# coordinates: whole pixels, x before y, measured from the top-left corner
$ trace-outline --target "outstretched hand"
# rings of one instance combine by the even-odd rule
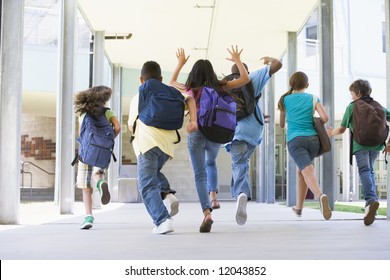
[[[271,63],[273,59],[274,58],[267,56],[263,56],[265,57],[260,58],[260,60],[264,60],[264,65],[266,65],[271,64]]]
[[[240,61],[240,55],[243,50],[242,48],[239,52],[238,50],[238,46],[236,44],[235,49],[232,44],[231,49],[231,51],[229,48],[227,49],[230,54],[231,54],[231,58],[225,58],[228,60],[235,62]]]
[[[333,136],[333,131],[334,129],[330,126],[329,125],[326,129],[328,136],[331,137]]]
[[[179,48],[176,53],[176,56],[178,60],[178,62],[180,65],[184,65],[188,60],[190,56],[189,54],[186,58],[185,52],[183,48]]]

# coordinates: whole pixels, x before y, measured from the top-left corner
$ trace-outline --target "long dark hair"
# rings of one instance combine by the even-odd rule
[[[87,113],[93,116],[96,116],[102,112],[102,108],[105,106],[106,102],[110,100],[112,93],[111,88],[104,86],[96,86],[77,93],[74,100],[75,112],[81,114]]]
[[[278,102],[278,108],[279,110],[284,112],[285,111],[284,102],[284,97],[291,94],[294,90],[300,90],[305,88],[308,84],[308,76],[303,72],[299,71],[292,74],[289,80],[290,89],[284,94],[281,96]]]
[[[189,74],[185,85],[188,90],[192,90],[197,104],[200,96],[200,92],[199,89],[204,86],[212,88],[216,90],[217,92],[222,93],[225,91],[221,87],[226,84],[226,81],[220,81],[217,76],[210,61],[206,59],[198,59],[193,66]]]

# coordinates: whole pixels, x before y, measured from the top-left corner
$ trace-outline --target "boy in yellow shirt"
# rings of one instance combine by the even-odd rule
[[[178,211],[178,200],[174,195],[175,191],[171,190],[168,180],[161,171],[165,163],[174,156],[175,144],[178,140],[178,133],[174,130],[169,130],[147,125],[138,118],[139,95],[144,93],[140,91],[131,101],[128,125],[131,132],[135,123],[136,128],[133,137],[135,138],[132,142],[135,153],[138,158],[138,163],[137,167],[138,173],[138,188],[141,194],[146,208],[156,227],[153,229],[153,233],[160,234],[165,234],[173,231],[172,218]],[[147,61],[142,67],[140,80],[142,84],[149,80],[156,80],[152,83],[162,83],[161,69],[158,63],[153,61]],[[187,107],[189,111],[190,121],[187,127],[187,132],[190,133],[197,130],[196,105],[194,99],[190,96],[184,96]],[[177,90],[172,87],[168,90]]]

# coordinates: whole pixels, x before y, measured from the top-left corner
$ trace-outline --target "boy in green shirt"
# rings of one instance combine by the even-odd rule
[[[358,143],[354,136],[352,146],[352,154],[355,155],[358,167],[359,176],[363,187],[363,194],[366,202],[365,207],[364,223],[366,226],[370,225],[374,222],[377,209],[379,208],[379,204],[376,189],[374,169],[374,165],[380,151],[384,149],[384,143],[376,146],[365,146]],[[349,89],[351,93],[353,101],[361,99],[369,103],[373,100],[370,96],[372,90],[369,81],[359,79],[355,81],[350,85]],[[354,101],[347,106],[347,107],[340,126],[338,129],[328,128],[328,134],[330,137],[344,133],[347,128],[351,128],[352,134],[354,131],[353,115],[354,105]],[[387,121],[390,121],[390,111],[385,108],[383,108],[386,114]]]

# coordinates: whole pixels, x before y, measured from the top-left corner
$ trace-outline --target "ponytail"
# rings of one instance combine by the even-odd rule
[[[289,95],[293,92],[293,88],[290,88],[290,90],[281,96],[278,102],[278,110],[282,111],[283,112],[285,111],[284,102],[284,97],[288,96]]]

